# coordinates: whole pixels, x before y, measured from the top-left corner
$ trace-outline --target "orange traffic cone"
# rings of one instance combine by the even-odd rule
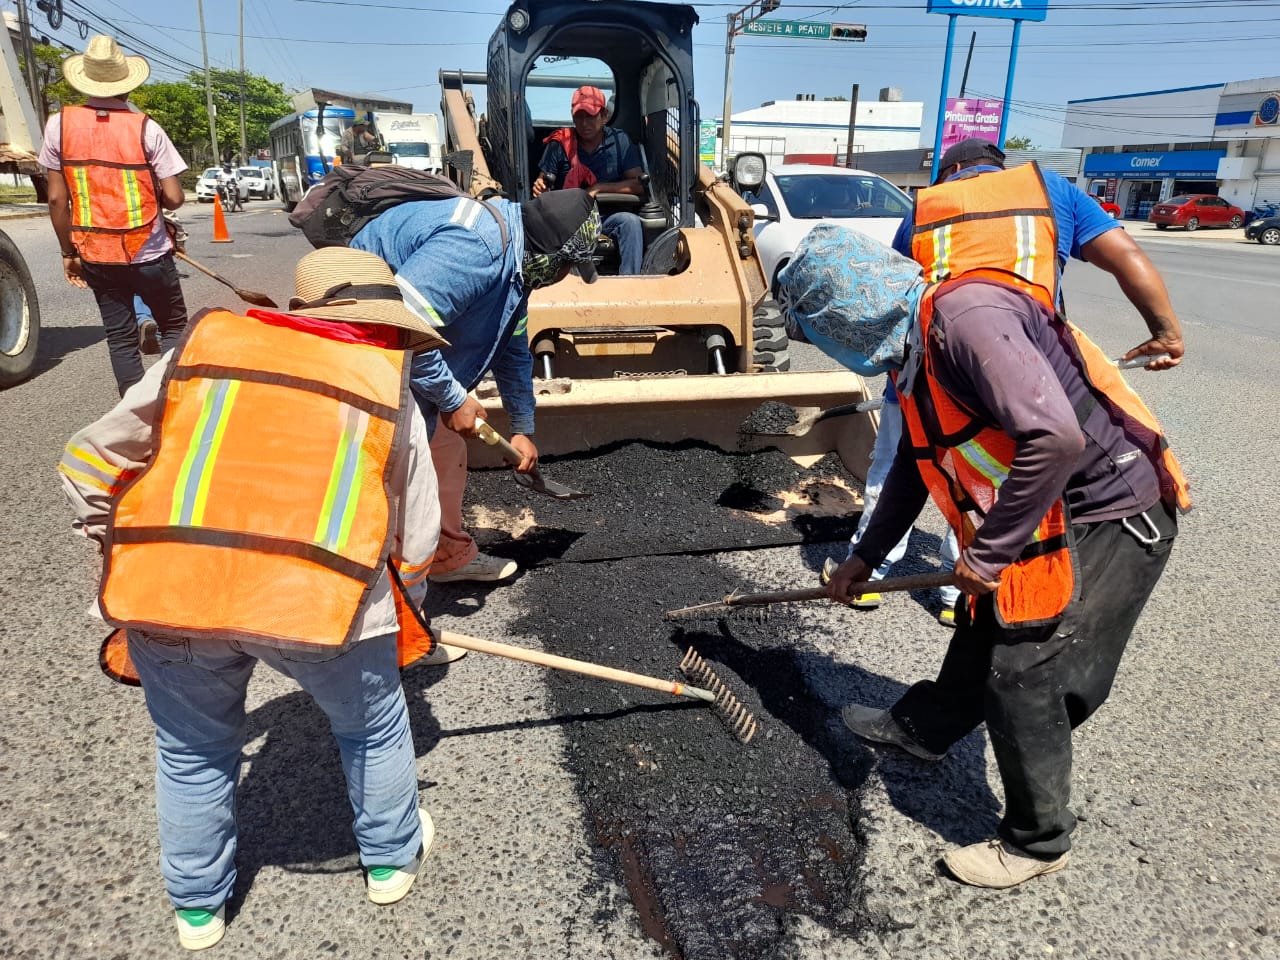
[[[233,242],[229,234],[219,196],[215,193],[213,198],[214,208],[214,225],[212,242]]]

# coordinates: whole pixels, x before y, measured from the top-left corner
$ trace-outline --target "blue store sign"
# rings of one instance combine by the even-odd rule
[[[1085,159],[1084,175],[1088,177],[1102,177],[1124,179],[1142,179],[1151,180],[1169,178],[1188,180],[1217,180],[1218,161],[1226,155],[1226,149],[1215,150],[1181,151],[1157,153],[1092,154]]]
[[[943,14],[1037,21],[1045,21],[1049,0],[928,0],[927,12]]]

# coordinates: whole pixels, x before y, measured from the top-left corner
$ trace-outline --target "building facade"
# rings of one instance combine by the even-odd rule
[[[1063,132],[1063,147],[1080,147],[1085,155],[1081,184],[1090,192],[1119,204],[1124,217],[1145,220],[1154,203],[1184,193],[1214,193],[1247,211],[1280,201],[1280,76],[1235,82],[1069,101]]]

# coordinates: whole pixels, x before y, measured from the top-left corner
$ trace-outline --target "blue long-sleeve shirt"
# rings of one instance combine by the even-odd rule
[[[527,298],[520,270],[524,251],[524,232],[518,204],[500,200],[487,201],[504,217],[509,240],[504,251],[499,223],[482,204],[469,198],[407,202],[382,213],[357,234],[350,246],[382,256],[395,272],[407,306],[441,332],[450,345],[415,355],[411,370],[413,394],[429,425],[434,426],[436,413],[455,411],[486,374],[492,371],[514,434],[534,434],[533,362],[525,329]]]

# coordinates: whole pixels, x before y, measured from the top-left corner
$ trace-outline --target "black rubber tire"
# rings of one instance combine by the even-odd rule
[[[1263,245],[1268,245],[1275,246],[1280,245],[1280,228],[1276,227],[1268,227],[1261,231],[1258,236],[1258,242]]]
[[[774,300],[766,299],[755,309],[753,324],[753,363],[763,372],[785,372],[790,369],[789,338],[786,332],[782,312]]]
[[[1229,227],[1232,229],[1240,229],[1243,225],[1243,220],[1242,216],[1233,216],[1229,222]]]
[[[20,252],[7,235],[0,231],[0,388],[7,388],[21,382],[30,376],[36,360],[39,336],[40,314],[36,291],[30,272]]]
[[[1193,232],[1199,229],[1200,223],[1198,217],[1194,217],[1189,218],[1185,228],[1187,232]]]
[[[641,270],[641,274],[651,276],[659,275],[664,276],[678,274],[682,268],[682,264],[677,261],[677,252],[680,236],[680,228],[672,227],[657,236],[650,244],[643,257]]]

